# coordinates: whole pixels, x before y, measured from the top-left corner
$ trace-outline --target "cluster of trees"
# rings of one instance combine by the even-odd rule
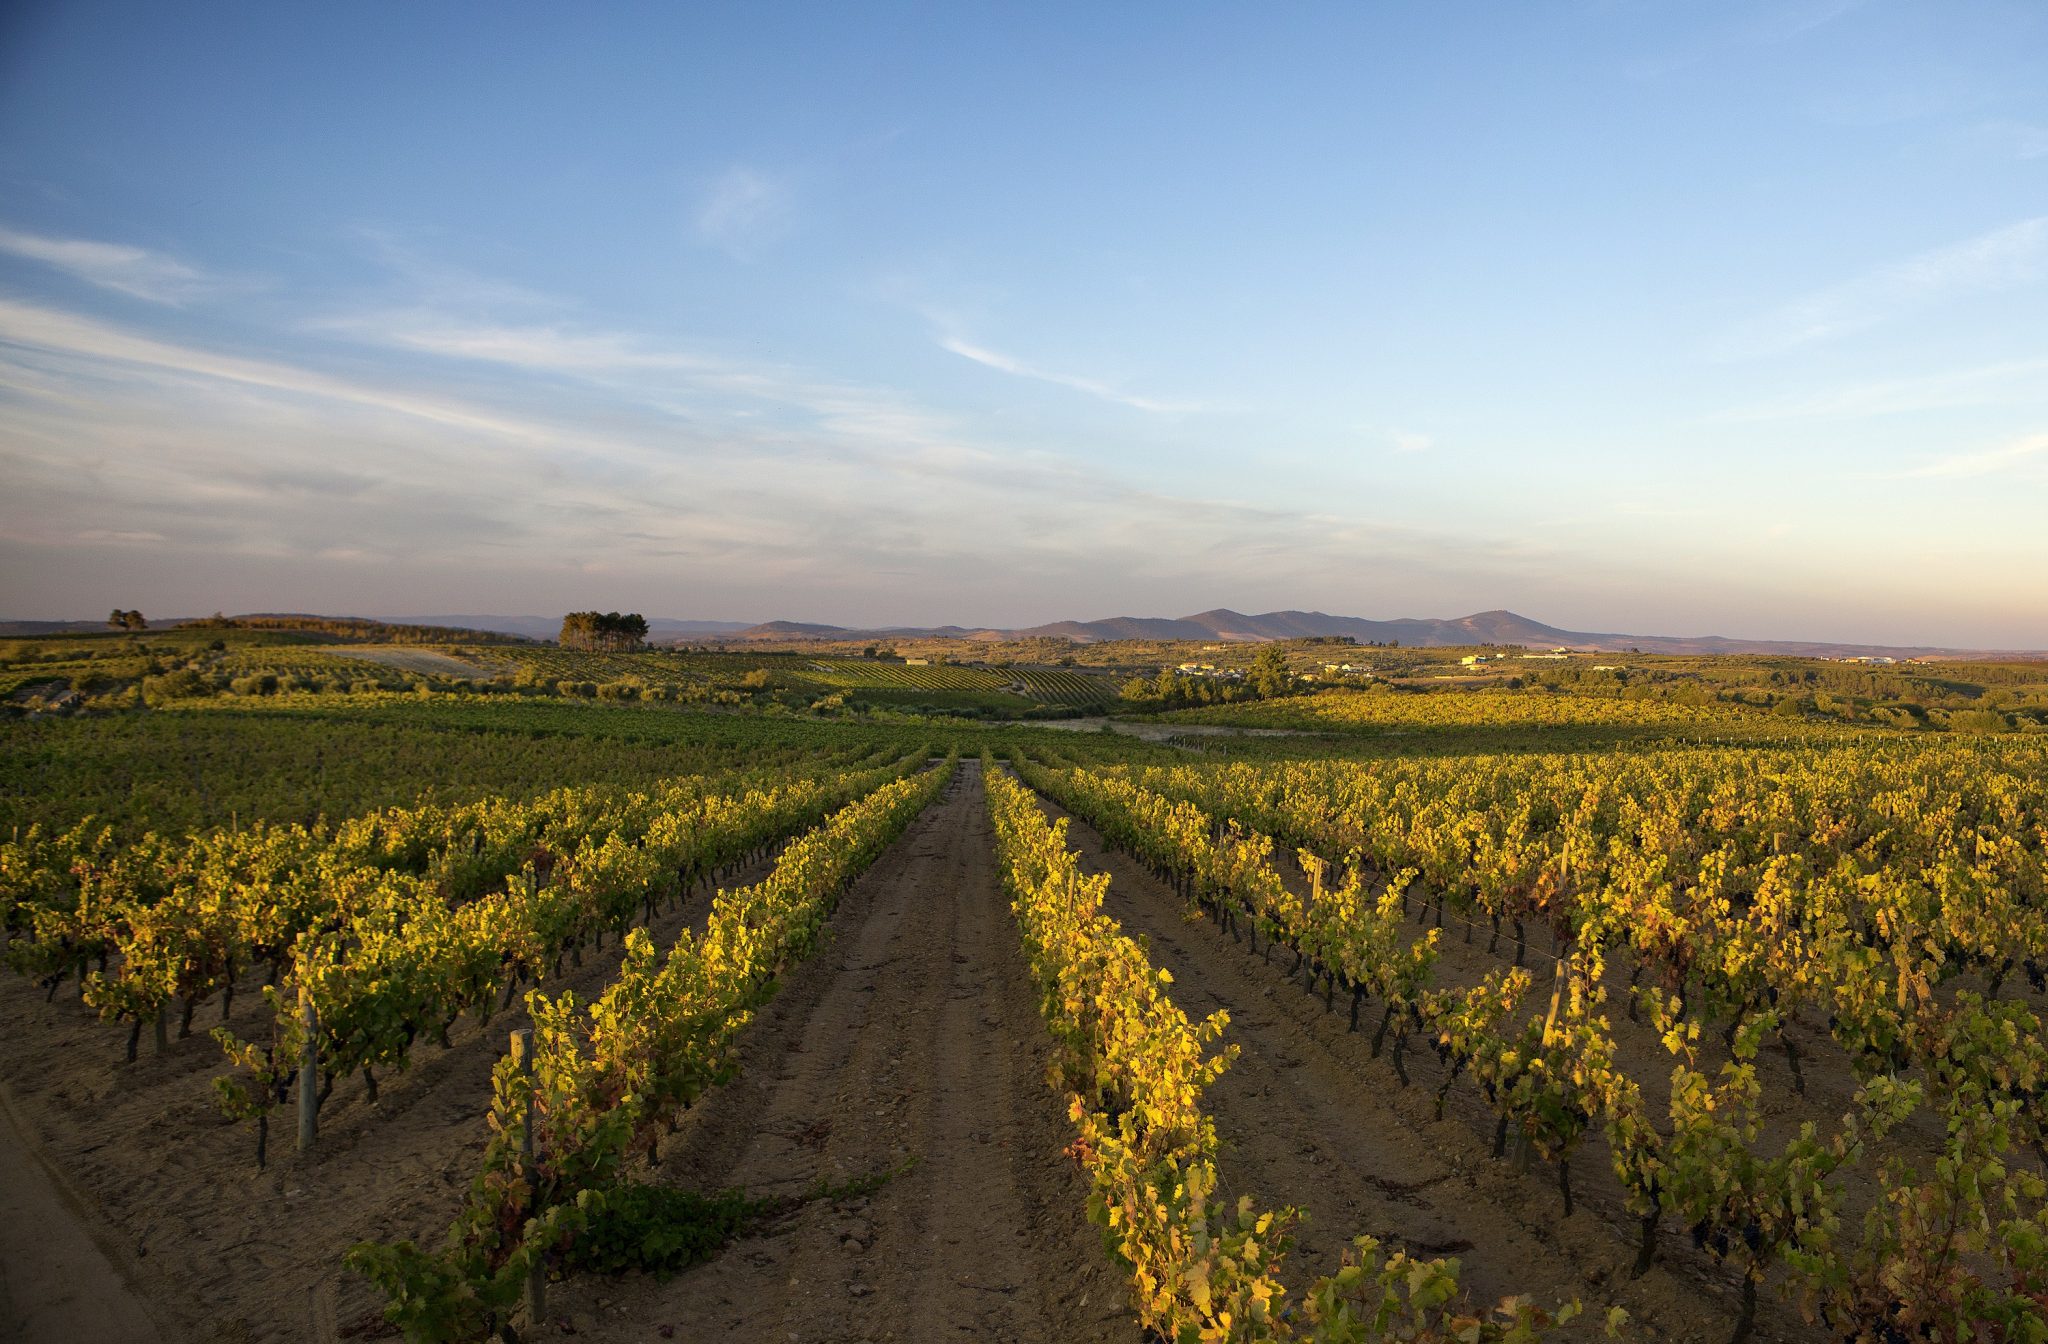
[[[110,629],[138,631],[148,629],[147,621],[139,610],[125,610],[112,609],[106,623]]]
[[[1285,651],[1279,644],[1267,644],[1255,656],[1250,672],[1241,680],[1181,674],[1175,666],[1162,667],[1154,679],[1134,678],[1121,689],[1123,699],[1145,707],[1167,709],[1275,698],[1292,694],[1299,688],[1288,669]]]
[[[2001,665],[1954,663],[1889,667],[1770,657],[1706,657],[1673,659],[1601,673],[1578,661],[1523,669],[1536,686],[1582,695],[1703,705],[1722,703],[1752,707],[1794,719],[1815,715],[1910,730],[1925,729],[1971,732],[2048,732],[2048,672],[2038,664]]]
[[[229,616],[216,612],[212,617],[181,622],[182,628],[266,631],[292,631],[325,634],[348,640],[394,644],[478,643],[503,644],[532,642],[518,636],[464,628],[387,622],[355,617],[328,617],[306,614],[276,614]]]
[[[570,612],[564,617],[558,641],[565,648],[612,651],[629,651],[637,649],[644,643],[649,629],[646,619],[638,613],[628,613]]]

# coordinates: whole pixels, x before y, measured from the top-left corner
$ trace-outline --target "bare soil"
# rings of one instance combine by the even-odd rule
[[[827,944],[797,969],[743,1035],[744,1073],[689,1114],[650,1179],[773,1197],[913,1163],[864,1199],[809,1203],[735,1242],[718,1259],[673,1277],[574,1278],[551,1285],[549,1331],[611,1339],[1137,1341],[1120,1279],[1085,1217],[1086,1179],[1061,1152],[1071,1138],[1059,1099],[1045,1083],[1051,1052],[999,884],[978,769],[970,762],[936,805],[841,898]],[[490,1073],[521,1013],[457,1025],[450,1050],[424,1045],[410,1070],[380,1080],[380,1104],[370,1106],[358,1081],[340,1083],[323,1113],[320,1146],[304,1160],[292,1151],[288,1113],[274,1127],[270,1171],[255,1172],[252,1131],[219,1118],[207,1085],[223,1058],[205,1034],[219,1008],[202,1008],[193,1036],[123,1066],[124,1031],[99,1022],[67,984],[50,1005],[35,986],[14,978],[0,985],[0,1068],[28,1136],[80,1192],[75,1210],[35,1212],[74,1237],[44,1236],[40,1259],[26,1260],[6,1240],[9,1339],[91,1339],[102,1310],[119,1310],[124,1278],[168,1341],[391,1339],[376,1291],[341,1268],[342,1251],[362,1238],[437,1240],[458,1208],[483,1144]],[[616,944],[547,987],[597,993],[616,971]],[[702,920],[709,902],[702,890],[655,922],[658,942]],[[252,984],[237,994],[236,1023],[250,1030],[260,999]],[[139,1324],[99,1338],[150,1340]]]
[[[405,671],[473,680],[487,680],[495,674],[493,670],[458,658],[432,651],[402,647],[360,647],[338,646],[326,650],[337,655],[380,664]]]
[[[1018,724],[1071,732],[1097,732],[1108,731],[1150,742],[1172,744],[1174,740],[1201,737],[1302,737],[1311,735],[1296,730],[1120,719],[1103,716],[1089,716],[1069,719],[1017,720]]]
[[[295,1117],[289,1107],[273,1117],[268,1171],[256,1171],[254,1129],[220,1116],[209,1080],[227,1071],[225,1057],[207,1032],[220,1021],[218,1002],[200,1007],[190,1036],[152,1054],[147,1031],[136,1064],[122,1063],[126,1034],[79,1003],[74,981],[60,986],[52,1003],[26,979],[0,979],[0,1071],[18,1126],[17,1154],[43,1152],[77,1200],[59,1238],[43,1237],[34,1263],[6,1255],[10,1318],[23,1322],[63,1321],[63,1332],[16,1331],[21,1339],[82,1337],[87,1298],[115,1297],[78,1286],[106,1283],[109,1265],[148,1304],[165,1339],[195,1341],[327,1340],[385,1336],[379,1293],[341,1266],[343,1251],[364,1239],[437,1241],[458,1210],[485,1142],[491,1071],[525,1014],[518,1003],[483,1027],[467,1016],[452,1029],[450,1050],[421,1041],[407,1070],[379,1077],[379,1103],[371,1105],[359,1078],[338,1082],[320,1117],[320,1143],[304,1158],[293,1150]],[[542,988],[594,995],[615,975],[620,949],[612,942]],[[658,944],[704,916],[710,895],[700,886],[650,929]],[[261,987],[252,980],[238,987],[231,1026],[249,1034],[261,1030]],[[759,879],[765,863],[730,874],[728,885]],[[95,1231],[115,1255],[90,1254]],[[20,1200],[9,1181],[7,1211]]]
[[[862,1200],[812,1204],[735,1242],[720,1258],[664,1281],[641,1275],[554,1285],[549,1310],[578,1334],[605,1340],[647,1340],[666,1325],[681,1339],[749,1341],[1137,1341],[1122,1281],[1085,1218],[1086,1179],[1061,1153],[1073,1135],[1046,1080],[1052,1053],[998,879],[978,764],[968,761],[943,798],[841,899],[831,943],[803,964],[748,1030],[743,1076],[705,1099],[666,1148],[657,1180],[698,1188],[744,1187],[752,1196],[799,1195],[822,1179],[837,1182],[915,1161],[912,1168]]]
[[[1192,920],[1174,892],[1125,855],[1109,851],[1092,828],[1075,816],[1068,832],[1089,870],[1112,875],[1108,912],[1148,943],[1154,962],[1174,975],[1174,1001],[1193,1017],[1227,1009],[1231,1020],[1225,1038],[1242,1052],[1205,1099],[1225,1143],[1221,1171],[1229,1198],[1248,1193],[1265,1208],[1291,1204],[1307,1214],[1286,1279],[1298,1285],[1332,1269],[1354,1235],[1371,1235],[1421,1256],[1456,1256],[1463,1264],[1461,1280],[1480,1304],[1522,1293],[1547,1306],[1578,1298],[1589,1308],[1580,1336],[1593,1337],[1607,1305],[1622,1305],[1633,1317],[1632,1339],[1710,1342],[1727,1338],[1739,1308],[1736,1283],[1692,1253],[1682,1229],[1665,1229],[1661,1261],[1640,1279],[1629,1279],[1636,1229],[1618,1204],[1596,1196],[1606,1157],[1583,1154],[1575,1165],[1577,1210],[1565,1218],[1553,1170],[1537,1164],[1526,1175],[1491,1157],[1492,1113],[1474,1087],[1453,1087],[1445,1120],[1434,1119],[1435,1057],[1412,1049],[1406,1059],[1413,1085],[1404,1088],[1389,1060],[1370,1055],[1370,1028],[1353,1034],[1343,998],[1333,1013],[1285,973],[1292,955],[1283,951],[1268,962],[1206,921]],[[1758,1339],[1803,1340],[1812,1336],[1794,1313],[1768,1300],[1759,1316]],[[1048,801],[1050,815],[1069,815]]]
[[[969,761],[936,804],[840,899],[826,944],[794,971],[742,1035],[744,1073],[691,1112],[644,1180],[778,1197],[910,1165],[868,1196],[808,1203],[750,1231],[710,1262],[669,1278],[579,1276],[550,1286],[550,1332],[607,1340],[1137,1342],[1123,1282],[1085,1218],[1086,1180],[1062,1152],[1073,1136],[1046,1078],[1052,1054],[1000,886],[979,768]],[[99,1023],[67,984],[50,1005],[32,984],[0,983],[0,1068],[21,1140],[0,1154],[12,1228],[0,1230],[0,1338],[95,1338],[149,1339],[149,1317],[164,1341],[389,1339],[376,1292],[340,1268],[341,1251],[361,1238],[437,1239],[458,1206],[482,1145],[490,1072],[519,1013],[458,1025],[451,1050],[423,1046],[412,1069],[384,1080],[376,1107],[355,1080],[336,1087],[315,1153],[298,1158],[281,1124],[270,1171],[256,1174],[250,1130],[219,1119],[206,1084],[223,1059],[203,1033],[122,1066],[123,1031]],[[1307,1214],[1287,1277],[1297,1284],[1331,1268],[1353,1235],[1370,1234],[1424,1256],[1458,1256],[1472,1295],[1626,1306],[1638,1338],[1715,1344],[1727,1336],[1738,1305],[1734,1280],[1667,1227],[1659,1265],[1630,1280],[1635,1230],[1592,1135],[1574,1162],[1577,1212],[1565,1218],[1552,1169],[1491,1159],[1492,1115],[1474,1087],[1453,1087],[1445,1119],[1434,1118],[1435,1056],[1411,1049],[1408,1088],[1361,1034],[1286,975],[1287,953],[1268,963],[1211,925],[1189,920],[1172,892],[1077,819],[1069,833],[1090,868],[1112,875],[1110,909],[1175,978],[1174,997],[1193,1016],[1225,1007],[1240,1056],[1206,1099],[1223,1138],[1226,1191]],[[1778,1124],[1840,1107],[1844,1091],[1812,1039],[1809,1097],[1792,1101],[1781,1062],[1765,1059]],[[1464,983],[1509,956],[1447,929],[1440,979]],[[596,993],[616,971],[615,946],[549,987]],[[1758,1327],[1764,1341],[1812,1337],[1789,1307],[1767,1297]],[[702,891],[656,921],[658,942],[705,916]],[[236,1021],[249,1028],[260,1001],[249,986]],[[1651,1049],[1623,1027],[1624,1050]]]
[[[108,1231],[48,1159],[34,1133],[19,1126],[5,1088],[0,1088],[0,1273],[0,1341],[69,1340],[87,1344],[159,1344],[163,1337],[145,1302],[130,1288],[125,1270],[126,1259]]]

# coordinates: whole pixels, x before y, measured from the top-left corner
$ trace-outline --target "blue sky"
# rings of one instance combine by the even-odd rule
[[[2048,6],[1826,1],[1709,5],[1589,2],[1509,5],[208,6],[19,4],[0,23],[0,615],[296,609],[397,614],[627,607],[667,616],[973,624],[1290,606],[1388,618],[1508,607],[1571,628],[2048,647]]]

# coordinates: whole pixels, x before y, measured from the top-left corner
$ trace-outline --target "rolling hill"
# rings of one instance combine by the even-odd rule
[[[1600,652],[1633,651],[1668,654],[1742,653],[1813,657],[1876,656],[1905,657],[1955,657],[1960,655],[2041,656],[2016,650],[1960,650],[1940,647],[1742,639],[1720,636],[1667,636],[1566,630],[1502,609],[1455,618],[1405,618],[1381,620],[1293,610],[1254,614],[1214,609],[1181,618],[1121,617],[1087,621],[1070,620],[1014,629],[968,629],[954,625],[926,628],[862,629],[778,621],[748,628],[726,637],[744,640],[918,638],[984,640],[1047,637],[1090,643],[1117,640],[1254,642],[1321,637],[1349,637],[1363,644],[1396,642],[1413,648],[1494,644]]]
[[[954,640],[979,642],[1051,637],[1085,643],[1125,640],[1247,643],[1322,637],[1348,637],[1359,642],[1424,647],[1515,645],[1536,649],[1673,654],[1771,654],[1800,657],[2039,658],[2048,654],[2041,650],[1993,650],[1812,641],[1760,640],[1711,635],[1677,636],[1577,631],[1553,626],[1503,609],[1453,618],[1402,618],[1381,620],[1296,610],[1251,614],[1220,608],[1176,618],[1124,616],[1093,620],[1067,620],[1020,628],[971,627],[951,624],[931,627],[853,627],[783,620],[758,623],[650,617],[650,637],[653,643]],[[549,641],[560,630],[559,616],[466,614],[389,618],[413,624],[447,626],[453,639],[465,630],[493,632]],[[92,633],[104,628],[99,621],[0,620],[0,634],[18,637]],[[162,620],[159,629],[179,623]]]

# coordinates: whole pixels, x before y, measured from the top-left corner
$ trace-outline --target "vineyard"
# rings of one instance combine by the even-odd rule
[[[13,1143],[83,1210],[92,1257],[165,1340],[755,1339],[1992,1341],[2048,1341],[2048,739],[1608,695],[1548,688],[1334,692],[1170,715],[1211,729],[1163,741],[963,720],[939,711],[950,694],[1088,706],[1105,682],[1081,671],[754,656],[765,681],[924,698],[924,716],[832,718],[508,694],[279,693],[0,723],[1,1081]],[[581,653],[507,645],[474,652],[493,677],[585,681],[664,661],[714,682],[725,654]],[[203,652],[235,675],[324,675],[347,654],[266,636]],[[20,1227],[5,1234],[7,1302],[34,1304],[38,1273],[84,1272]]]
[[[1841,1338],[2039,1338],[2048,1296],[2048,1243],[2043,1243],[2048,1065],[2039,1012],[2048,1004],[2048,922],[2042,919],[2048,753],[2032,746],[2007,750],[1846,749],[1809,756],[1702,753],[1617,760],[1465,759],[1455,766],[1111,769],[1026,768],[1023,778],[1088,821],[1234,939],[1364,1034],[1403,1087],[1422,1085],[1440,1120],[1458,1089],[1492,1119],[1492,1157],[1554,1169],[1560,1215],[1574,1214],[1573,1159],[1607,1176],[1609,1205],[1639,1227],[1633,1278],[1675,1252],[1663,1228],[1684,1229],[1697,1253],[1740,1286],[1734,1338],[1747,1338],[1766,1289],[1800,1302],[1806,1324]],[[1129,1219],[1133,1263],[1204,1242],[1186,1229],[1219,1215],[1189,1180],[1190,1205]],[[1256,1252],[1212,1249],[1261,1301],[1276,1293],[1254,1271],[1285,1253],[1268,1235]],[[1163,1299],[1154,1322],[1167,1334],[1245,1306]],[[1173,1265],[1163,1279],[1210,1278],[1215,1267]],[[1152,1109],[1124,1082],[1125,1116]],[[1197,1070],[1177,1090],[1190,1096],[1214,1078]],[[1410,1074],[1410,1049],[1436,1066]]]
[[[0,639],[0,709],[82,708],[100,711],[213,703],[285,702],[309,708],[372,704],[395,697],[571,699],[643,706],[689,705],[844,715],[942,711],[980,717],[1013,718],[1093,711],[1118,701],[1112,678],[1057,666],[935,662],[888,657],[818,658],[799,653],[741,648],[719,651],[660,648],[595,651],[516,642],[379,644],[308,633],[180,628],[69,644]]]
[[[1105,678],[1058,668],[992,668],[946,665],[920,666],[850,660],[817,661],[802,675],[823,685],[911,696],[932,692],[975,692],[1008,696],[1024,702],[1097,707],[1116,699],[1116,688]]]
[[[1634,701],[1580,694],[1544,694],[1484,689],[1466,693],[1419,695],[1384,691],[1345,691],[1257,706],[1182,711],[1176,718],[1193,723],[1225,723],[1272,728],[1422,736],[1474,728],[1488,731],[1545,730],[1574,734],[1609,734],[1615,737],[1677,734],[1707,738],[1726,736],[1749,740],[1808,737],[1824,728],[1802,720],[1775,719],[1725,705]]]

